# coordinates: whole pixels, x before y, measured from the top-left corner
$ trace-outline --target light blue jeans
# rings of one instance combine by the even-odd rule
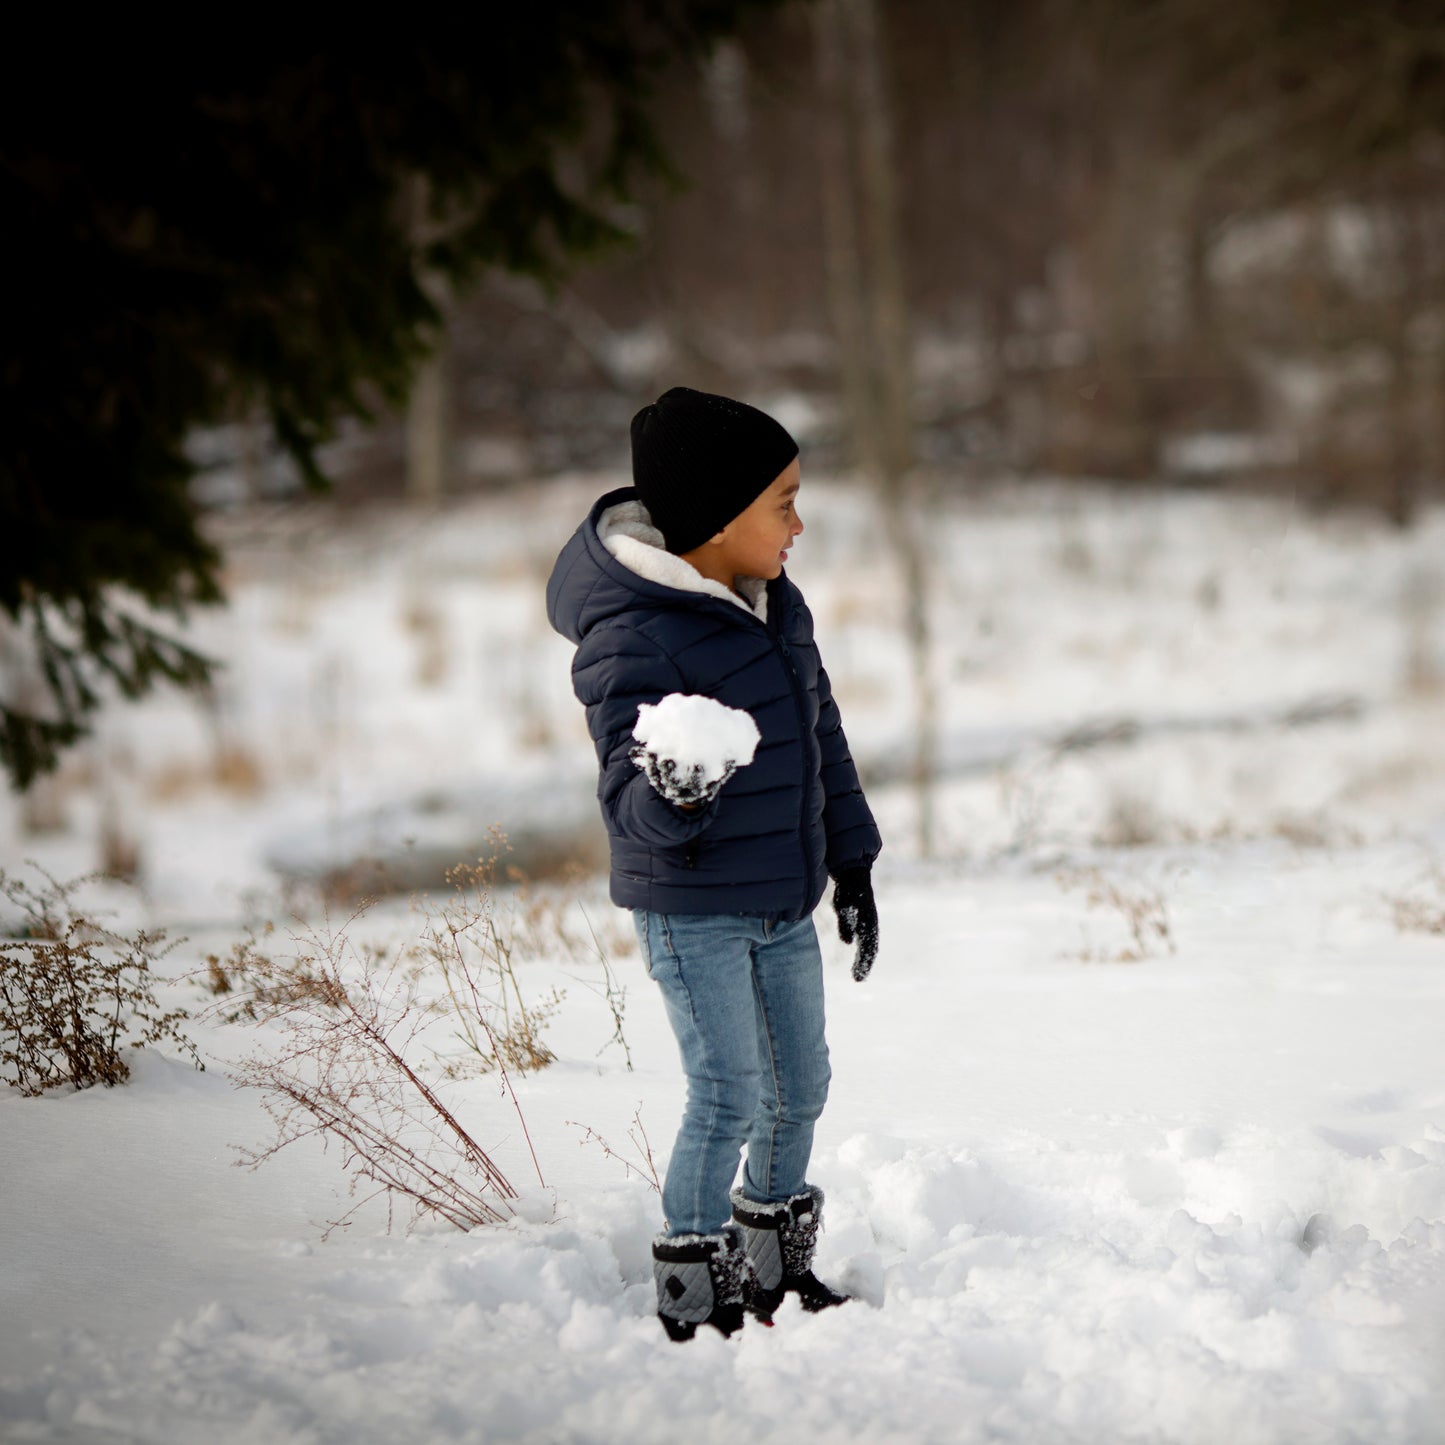
[[[632,911],[646,969],[661,988],[687,1080],[687,1104],[664,1181],[663,1202],[668,1234],[715,1233],[731,1219],[730,1193],[744,1145],[748,1151],[742,1186],[748,1198],[761,1203],[782,1202],[803,1190],[816,1122],[827,1098],[830,1070],[824,1032],[824,997],[821,955],[812,919],[785,923],[730,915],[682,915]]]

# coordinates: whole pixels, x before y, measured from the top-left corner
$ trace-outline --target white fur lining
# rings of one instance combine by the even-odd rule
[[[652,523],[646,508],[640,501],[628,501],[610,507],[601,516],[598,526],[599,537],[608,550],[618,561],[643,578],[679,590],[703,593],[728,601],[767,622],[767,598],[765,581],[755,578],[738,578],[738,586],[746,596],[740,596],[720,583],[705,577],[687,562],[666,550],[662,534]]]

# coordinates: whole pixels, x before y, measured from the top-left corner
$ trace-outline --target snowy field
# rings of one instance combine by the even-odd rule
[[[633,1135],[644,1129],[660,1169],[681,1107],[681,1079],[662,1011],[600,877],[532,886],[562,909],[574,940],[592,921],[625,999],[620,1043],[598,958],[542,931],[515,964],[530,999],[566,990],[544,1033],[556,1062],[512,1079],[537,1162],[497,1075],[437,1082],[444,1098],[520,1191],[507,1224],[465,1232],[369,1207],[322,1239],[351,1204],[341,1150],[302,1142],[248,1172],[234,1158],[273,1137],[258,1094],[233,1087],[227,1068],[281,1042],[279,1026],[193,1019],[204,1074],[171,1050],[144,1052],[127,1087],[0,1099],[0,1440],[285,1445],[419,1441],[1197,1442],[1201,1445],[1445,1442],[1445,512],[1401,536],[1369,516],[1310,517],[1285,503],[1036,486],[950,498],[929,520],[942,741],[932,858],[919,856],[916,800],[903,783],[913,695],[902,638],[903,603],[871,502],[849,485],[808,482],[794,562],[883,831],[880,962],[858,986],[822,912],[835,1081],[812,1172],[828,1196],[818,1273],[858,1296],[847,1308],[671,1346],[653,1316],[649,1247],[660,1213]],[[131,858],[137,886],[92,886],[91,905],[189,937],[166,961],[165,1002],[204,1011],[203,960],[273,919],[272,948],[331,921],[354,949],[414,941],[426,898],[388,896],[357,917],[314,885],[374,852],[402,876],[503,826],[536,870],[559,838],[594,848],[587,734],[541,600],[546,569],[605,477],[432,514],[377,513],[337,531],[323,509],[227,520],[231,608],[197,624],[197,639],[228,664],[211,707],[165,698],[113,714],[43,797],[0,800],[0,868],[27,878],[29,859],[62,879]]]

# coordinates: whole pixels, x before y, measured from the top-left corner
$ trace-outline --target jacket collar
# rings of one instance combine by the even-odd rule
[[[738,578],[738,584],[747,600],[720,583],[703,576],[687,562],[666,550],[661,532],[653,524],[646,508],[640,501],[630,500],[609,506],[598,519],[597,530],[599,538],[612,556],[634,573],[652,582],[679,590],[712,596],[731,603],[767,622],[767,594],[765,580],[756,578]]]

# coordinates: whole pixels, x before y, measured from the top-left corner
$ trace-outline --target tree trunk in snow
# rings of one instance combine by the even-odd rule
[[[1425,289],[1420,283],[1425,267],[1415,209],[1410,196],[1386,199],[1399,291],[1387,317],[1386,345],[1390,360],[1390,404],[1386,414],[1389,431],[1387,474],[1382,505],[1387,516],[1399,528],[1408,528],[1416,521],[1422,488],[1426,430],[1420,399],[1428,369],[1423,365],[1414,322]]]
[[[406,421],[406,482],[408,495],[415,501],[429,504],[437,502],[447,491],[448,432],[446,410],[447,377],[444,355],[440,349],[419,370],[410,396]]]
[[[444,324],[431,355],[417,372],[408,401],[405,431],[406,491],[414,501],[435,505],[448,490],[449,422],[447,402],[448,380]],[[424,180],[419,178],[413,186],[411,199],[414,234],[419,242],[427,240],[433,226],[428,209],[428,193]],[[426,289],[440,312],[446,311],[445,287],[440,277],[428,276]]]
[[[927,603],[927,566],[920,534],[919,500],[913,453],[911,344],[903,271],[892,125],[874,0],[823,0],[814,10],[815,61],[821,102],[818,130],[829,295],[849,424],[857,464],[874,484],[904,591],[905,627],[915,694],[914,784],[920,854],[928,857],[934,849],[933,789],[937,752],[938,708]]]

